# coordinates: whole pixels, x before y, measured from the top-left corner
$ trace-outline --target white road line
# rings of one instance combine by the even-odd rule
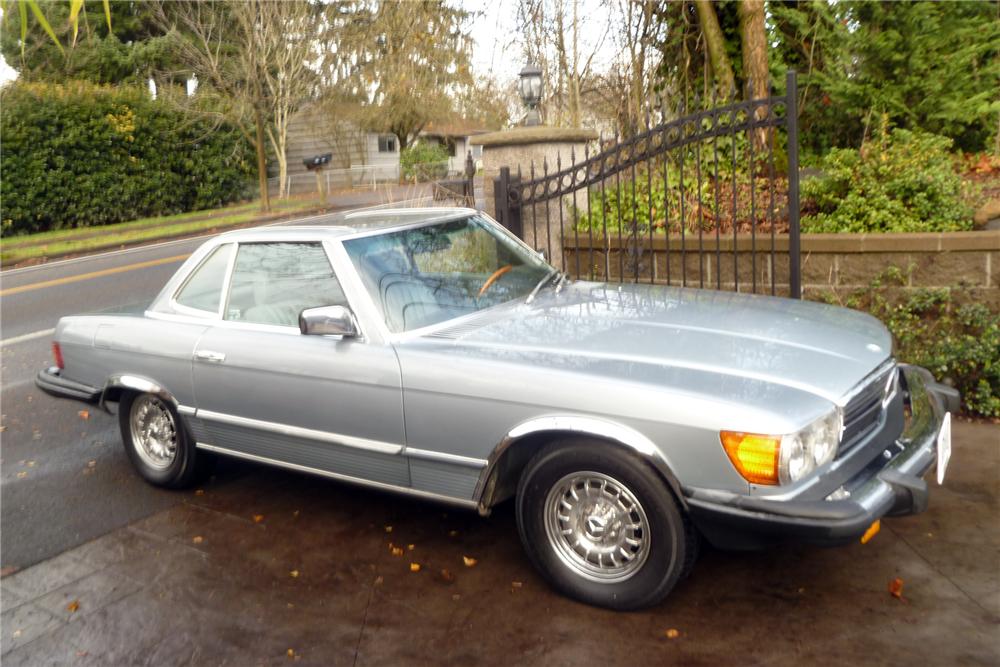
[[[42,330],[6,339],[0,340],[0,347],[4,347],[53,335],[56,329],[52,328],[50,329]]]

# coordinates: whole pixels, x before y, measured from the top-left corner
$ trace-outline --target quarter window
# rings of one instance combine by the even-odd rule
[[[197,267],[177,294],[175,300],[180,306],[205,312],[206,315],[217,315],[219,311],[226,271],[233,248],[233,244],[227,244],[218,247]]]
[[[240,243],[233,271],[230,293],[224,318],[233,321],[297,327],[299,314],[306,308],[347,304],[342,288],[333,271],[322,245],[318,243]]]

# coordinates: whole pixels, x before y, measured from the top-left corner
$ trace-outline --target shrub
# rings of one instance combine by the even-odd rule
[[[960,391],[964,410],[971,414],[989,417],[1000,417],[1000,314],[993,312],[983,304],[972,301],[962,288],[927,288],[905,291],[898,289],[907,282],[907,273],[895,267],[890,267],[865,288],[853,291],[841,304],[869,312],[884,322],[893,335],[898,360],[926,367],[939,379],[953,385]],[[837,300],[828,296],[827,301]]]
[[[947,137],[898,129],[889,131],[884,118],[874,138],[863,143],[861,149],[832,149],[821,161],[822,177],[802,182],[802,193],[806,214],[802,218],[802,230],[808,232],[898,232],[967,230],[972,228],[971,209],[963,200],[963,185],[949,153],[952,143]]]
[[[446,178],[448,170],[449,154],[444,146],[428,142],[418,142],[408,146],[401,152],[400,159],[401,170],[404,178],[408,180],[414,179],[422,181]]]
[[[108,87],[77,81],[64,84],[15,82],[0,90],[3,179],[0,185],[0,217],[3,236],[65,228],[114,223],[137,218],[215,207],[248,196],[251,152],[247,143],[234,128],[197,120],[163,102],[153,101],[142,88]]]

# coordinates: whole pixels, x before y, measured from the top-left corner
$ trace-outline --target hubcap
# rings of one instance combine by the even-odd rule
[[[177,439],[176,427],[172,413],[160,399],[150,395],[144,395],[137,398],[132,405],[130,415],[131,436],[137,453],[146,464],[157,469],[165,469],[172,464],[176,455]]]
[[[586,578],[607,583],[627,580],[641,568],[649,553],[648,521],[641,505],[629,489],[615,479],[598,472],[578,472],[563,477],[551,488],[545,502],[544,521],[548,540],[561,561]]]

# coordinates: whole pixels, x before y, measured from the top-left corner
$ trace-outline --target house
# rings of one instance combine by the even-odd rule
[[[469,144],[469,137],[490,131],[471,121],[459,119],[454,121],[438,123],[431,122],[419,133],[419,140],[436,143],[445,147],[449,154],[448,172],[452,175],[464,174],[465,166],[468,151],[472,151],[473,160],[478,162],[482,156],[482,146],[473,146]]]
[[[398,138],[394,134],[365,131],[352,121],[340,119],[319,106],[311,106],[299,111],[290,121],[287,140],[287,178],[290,194],[316,191],[316,174],[307,170],[302,161],[318,155],[331,154],[331,159],[322,176],[330,189],[347,188],[386,182],[398,182],[400,178],[400,151]],[[447,171],[450,176],[464,174],[467,151],[472,150],[473,159],[478,161],[482,154],[482,147],[469,145],[470,136],[488,131],[471,122],[461,120],[452,122],[428,124],[419,135],[418,140],[440,144],[448,148],[449,156]],[[272,174],[269,185],[273,194],[279,191],[277,174]]]
[[[303,161],[316,155],[331,154],[331,160],[323,174],[330,189],[344,188],[383,182],[398,182],[400,174],[399,143],[395,135],[365,131],[350,121],[338,119],[323,111],[322,107],[309,107],[300,111],[290,120],[286,148],[289,189],[290,194],[316,191],[316,176],[305,168]],[[278,178],[271,178],[271,191],[278,193]]]

